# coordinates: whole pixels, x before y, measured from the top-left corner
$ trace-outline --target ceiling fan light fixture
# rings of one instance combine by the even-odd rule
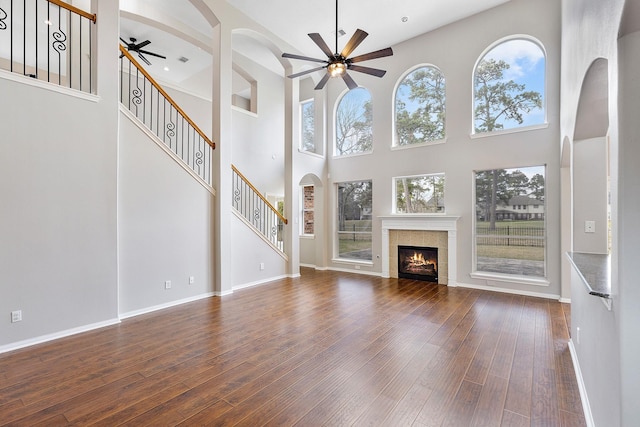
[[[347,68],[346,64],[343,62],[334,62],[328,65],[328,71],[332,78],[333,77],[339,77],[346,73]]]

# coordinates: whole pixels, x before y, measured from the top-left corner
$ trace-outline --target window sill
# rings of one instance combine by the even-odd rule
[[[315,235],[307,234],[301,234],[299,237],[302,239],[313,240],[315,239]]]
[[[477,139],[510,134],[545,129],[549,127],[549,123],[544,123],[540,124],[520,127],[501,130],[493,131],[491,132],[473,133],[470,136],[471,139]]]
[[[373,150],[371,150],[366,152],[350,153],[352,154],[338,155],[334,154],[332,159],[342,159],[355,157],[369,155],[373,154]]]
[[[482,272],[472,272],[469,276],[475,279],[491,280],[496,281],[538,286],[549,286],[550,282],[544,278],[538,278],[523,276],[503,274],[498,273]]]
[[[444,144],[447,142],[447,138],[442,139],[433,141],[427,141],[419,143],[403,145],[393,145],[389,148],[393,151],[397,151],[415,148],[427,147],[428,146]]]
[[[372,266],[374,265],[373,261],[366,261],[353,259],[341,258],[332,258],[331,262],[339,264],[346,264],[366,266]]]
[[[324,159],[324,155],[314,152],[301,149],[300,147],[297,151],[301,154],[308,155],[314,157],[321,158],[319,159]]]

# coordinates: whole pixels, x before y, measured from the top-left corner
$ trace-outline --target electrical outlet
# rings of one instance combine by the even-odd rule
[[[595,233],[595,221],[585,221],[585,233]]]
[[[360,268],[360,265],[356,265],[354,266],[356,270],[360,270],[361,266]]]
[[[171,281],[169,280],[167,281],[165,281],[165,289],[170,289],[171,287]]]
[[[195,278],[194,276],[190,276],[189,279],[189,284],[194,284],[195,282]]]
[[[11,322],[13,323],[17,322],[22,321],[22,312],[21,310],[11,311]]]
[[[265,263],[263,262],[261,262],[259,268],[260,266],[260,269],[261,271],[265,269]]]
[[[576,341],[579,346],[580,343],[580,327],[577,327],[576,330]]]

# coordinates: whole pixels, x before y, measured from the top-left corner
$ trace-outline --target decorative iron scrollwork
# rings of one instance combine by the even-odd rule
[[[170,121],[166,126],[166,136],[170,138],[170,139],[174,137],[175,135],[175,125],[174,123]]]
[[[7,28],[7,24],[6,24],[5,20],[8,16],[6,12],[1,8],[0,9],[0,30],[6,30]]]
[[[66,34],[59,27],[58,31],[54,31],[52,34],[54,41],[52,42],[52,46],[56,52],[60,55],[62,51],[66,51],[66,45],[65,43],[67,40]]]

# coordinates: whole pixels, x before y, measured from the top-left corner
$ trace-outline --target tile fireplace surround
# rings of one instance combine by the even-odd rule
[[[378,217],[382,220],[382,278],[397,277],[397,246],[405,244],[416,245],[416,240],[425,240],[429,242],[446,241],[445,247],[439,247],[439,253],[446,251],[446,260],[442,260],[439,254],[439,284],[445,284],[451,286],[457,286],[457,259],[456,226],[459,216],[432,215],[394,215]],[[446,240],[438,236],[438,233],[423,233],[426,232],[439,232],[446,233]],[[393,244],[395,252],[391,254],[390,243]],[[432,243],[423,246],[439,246]],[[390,267],[393,261],[396,265]],[[393,238],[389,239],[392,233]],[[400,241],[399,239],[409,241]]]

